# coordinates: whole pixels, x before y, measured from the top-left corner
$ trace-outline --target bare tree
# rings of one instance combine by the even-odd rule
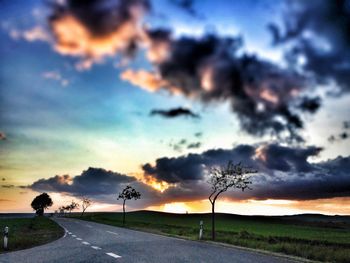
[[[246,189],[252,189],[248,186],[252,183],[250,179],[250,174],[257,173],[257,171],[249,167],[244,167],[241,163],[235,164],[230,160],[226,166],[222,167],[212,167],[210,170],[210,177],[208,182],[211,186],[212,191],[209,197],[210,202],[212,207],[212,240],[215,240],[215,203],[220,194],[227,191],[230,188],[240,189],[243,191]]]
[[[71,204],[64,207],[65,209],[65,210],[69,211],[69,215],[71,212],[72,211],[79,208],[79,204],[73,201],[72,200]]]
[[[118,200],[121,199],[123,200],[123,225],[125,225],[125,206],[126,200],[136,199],[134,200],[136,200],[141,198],[141,194],[135,190],[135,189],[130,186],[126,186],[126,187],[120,194],[119,192]]]
[[[60,216],[64,216],[66,208],[66,206],[60,206],[59,208]]]
[[[82,212],[81,217],[82,217],[87,208],[92,204],[92,201],[90,199],[83,197],[82,202]]]

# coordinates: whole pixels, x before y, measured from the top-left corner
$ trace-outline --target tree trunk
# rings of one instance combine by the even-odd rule
[[[125,201],[127,200],[124,200],[123,203],[123,226],[125,226]]]
[[[214,242],[215,238],[215,202],[216,201],[212,202],[212,239]]]

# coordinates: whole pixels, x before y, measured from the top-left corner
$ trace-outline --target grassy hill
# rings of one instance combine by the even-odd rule
[[[11,213],[6,216],[0,217],[0,228],[2,232],[6,225],[9,227],[9,251],[24,249],[44,244],[50,242],[59,238],[64,235],[64,231],[58,224],[46,217],[19,218],[11,218]],[[0,246],[0,253],[8,252],[4,250],[2,240],[1,239]]]
[[[321,261],[342,262],[350,262],[350,217],[344,216],[330,216],[309,214],[290,216],[247,216],[219,213],[216,216],[217,241],[246,247],[255,248],[288,254]],[[210,240],[211,218],[211,214],[177,214],[149,211],[138,211],[126,213],[126,227],[163,234],[179,236],[195,240],[198,240],[199,221],[203,219],[204,225],[204,240]],[[122,213],[88,213],[81,219],[118,226],[122,226]],[[77,214],[72,216],[80,217]]]

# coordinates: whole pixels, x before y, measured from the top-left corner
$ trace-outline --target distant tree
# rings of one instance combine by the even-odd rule
[[[230,188],[240,189],[243,191],[246,189],[252,189],[248,187],[252,183],[250,179],[250,174],[257,173],[257,171],[248,167],[243,166],[241,163],[235,164],[230,160],[226,166],[222,167],[213,167],[210,169],[208,182],[211,186],[212,191],[209,197],[210,202],[212,207],[212,240],[215,240],[215,203],[220,194],[227,191]]]
[[[59,212],[62,217],[64,215],[66,210],[66,206],[60,206],[59,208]]]
[[[82,217],[87,208],[92,204],[92,201],[90,199],[83,197],[82,202],[82,212],[81,217]]]
[[[79,208],[79,204],[73,201],[72,200],[71,204],[66,206],[66,210],[70,211],[68,212],[71,213],[71,211],[72,211]]]
[[[136,200],[141,198],[141,194],[135,190],[135,189],[130,186],[126,186],[126,187],[120,194],[119,192],[118,200],[121,199],[123,200],[123,225],[125,225],[125,206],[126,200],[136,199],[134,200]]]
[[[35,210],[37,215],[41,216],[44,214],[44,210],[53,205],[52,199],[50,197],[47,193],[42,193],[34,198],[31,204],[31,207]]]

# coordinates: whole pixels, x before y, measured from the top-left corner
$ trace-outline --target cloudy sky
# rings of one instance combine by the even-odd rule
[[[350,0],[277,1],[271,0],[250,1],[208,0],[93,0],[19,1],[1,1],[0,34],[0,212],[29,212],[31,199],[40,192],[49,192],[54,202],[51,212],[66,203],[84,196],[93,199],[93,211],[119,211],[117,193],[128,184],[141,191],[142,199],[130,203],[130,209],[150,209],[173,212],[209,212],[210,187],[207,182],[210,167],[223,165],[231,160],[253,167],[260,172],[253,176],[252,191],[228,191],[218,202],[218,211],[243,214],[288,214],[303,213],[350,214],[350,63]]]

